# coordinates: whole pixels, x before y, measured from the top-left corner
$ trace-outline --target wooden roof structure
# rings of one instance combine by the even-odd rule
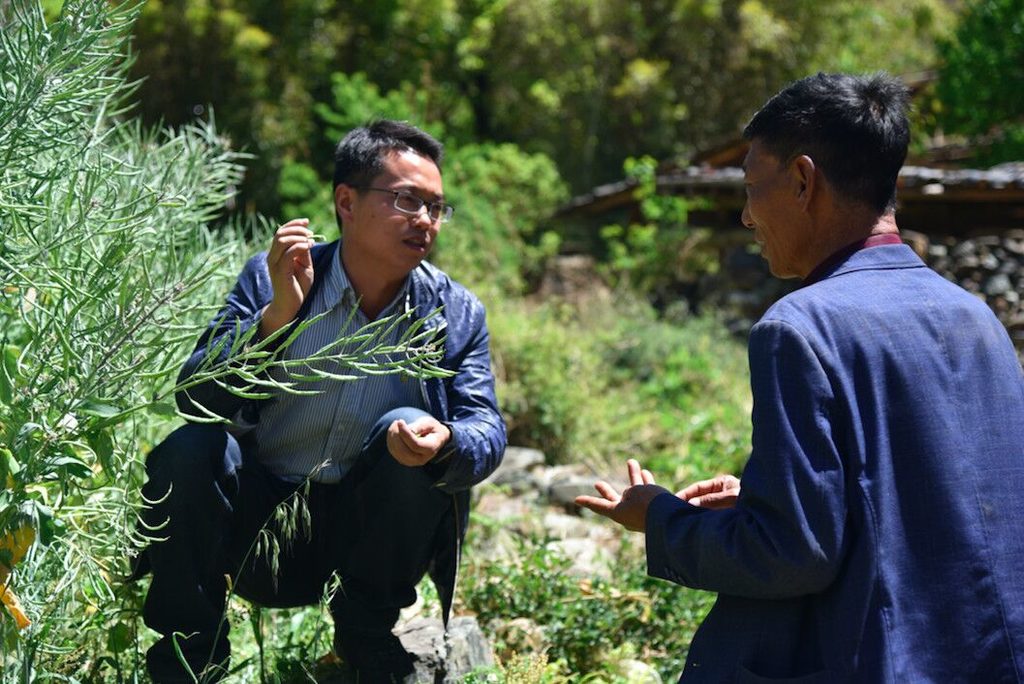
[[[906,165],[899,174],[897,219],[901,227],[923,233],[960,236],[1024,227],[1024,162],[1013,162],[986,169],[951,169]],[[704,199],[699,208],[691,212],[690,224],[723,230],[742,229],[739,218],[745,201],[742,170],[735,160],[741,161],[746,152],[746,146],[729,145],[705,152],[694,159],[700,163],[676,170],[666,169],[656,175],[656,186],[659,193]],[[596,218],[612,211],[638,212],[638,206],[634,197],[635,181],[625,180],[596,187],[588,193],[573,198],[557,212],[556,218]]]

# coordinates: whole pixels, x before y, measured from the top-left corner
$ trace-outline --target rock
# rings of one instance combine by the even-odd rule
[[[568,571],[572,575],[583,578],[597,577],[609,580],[613,579],[611,569],[615,561],[614,555],[608,547],[593,540],[574,538],[550,541],[547,547],[560,553],[571,560],[572,564]]]
[[[954,258],[959,259],[963,258],[973,253],[976,247],[975,243],[971,240],[967,239],[960,242],[952,249],[951,254]]]
[[[531,474],[531,470],[543,466],[545,462],[545,457],[544,453],[536,449],[521,447],[507,447],[501,465],[482,483],[501,485],[508,485],[515,492],[528,491],[537,487],[536,478]]]
[[[456,682],[475,669],[494,666],[494,657],[490,646],[474,617],[465,616],[452,619],[446,636],[441,620],[436,618],[416,618],[397,628],[395,632],[405,648],[415,659],[416,672],[406,679],[406,684],[429,682],[449,684]],[[355,679],[342,671],[339,675],[328,680],[332,684],[346,684]]]
[[[554,512],[548,512],[543,517],[543,528],[548,536],[559,539],[576,538],[585,538],[605,540],[611,539],[615,536],[606,525],[590,522],[577,516]]]
[[[662,684],[662,679],[658,672],[652,667],[638,660],[630,659],[625,659],[614,664],[613,668],[616,674],[623,678],[629,684]]]
[[[982,268],[988,271],[994,271],[998,269],[1000,263],[998,257],[991,253],[986,253],[980,257],[979,264]]]
[[[541,482],[544,487],[548,500],[554,505],[558,505],[569,508],[574,508],[576,496],[594,493],[594,483],[598,478],[586,466],[573,465],[569,466],[558,466],[547,469],[541,476]]]
[[[445,672],[445,658],[446,654],[444,628],[440,619],[419,617],[414,619],[394,631],[408,652],[415,657],[415,682],[433,682],[443,680]]]
[[[493,652],[476,619],[470,616],[462,616],[451,619],[446,637],[447,654],[445,682],[456,682],[471,672],[480,668],[493,666],[495,661]]]
[[[996,274],[987,280],[984,286],[984,291],[986,295],[991,296],[1001,295],[1011,290],[1012,286],[1009,277],[1005,274]]]

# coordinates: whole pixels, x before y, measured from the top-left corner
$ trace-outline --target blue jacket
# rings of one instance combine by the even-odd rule
[[[440,366],[455,373],[451,378],[422,380],[428,412],[452,428],[452,441],[441,462],[428,464],[427,470],[436,480],[436,486],[454,497],[451,519],[444,522],[452,534],[442,535],[429,573],[438,589],[447,620],[453,598],[461,545],[468,522],[469,488],[487,477],[500,464],[506,444],[506,428],[496,403],[484,307],[476,297],[437,268],[424,261],[411,273],[410,302],[419,317],[444,337],[444,354]],[[230,358],[233,340],[258,323],[261,310],[274,297],[264,252],[248,260],[225,304],[201,338],[179,374],[179,384],[202,366],[209,350],[220,347],[216,362],[226,362]],[[183,414],[201,416],[206,412],[195,409],[194,403],[227,419],[242,418],[242,423],[253,424],[258,420],[261,401],[244,399],[211,381],[178,393],[176,401]],[[304,319],[340,242],[313,246],[314,282],[295,323]]]
[[[935,274],[905,245],[875,247],[855,252],[823,278],[778,301],[752,330],[749,350],[753,399],[751,455],[742,475],[742,490],[735,508],[717,511],[696,508],[666,493],[653,500],[646,522],[648,573],[689,586],[719,592],[718,600],[694,638],[683,675],[684,682],[942,682],[1024,682],[1024,378],[1006,331],[981,301]]]

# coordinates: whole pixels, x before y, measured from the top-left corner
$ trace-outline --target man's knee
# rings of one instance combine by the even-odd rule
[[[376,428],[386,430],[395,420],[402,420],[409,424],[420,418],[431,416],[428,412],[418,408],[405,406],[393,409],[382,415],[378,420],[376,424]]]
[[[237,442],[220,424],[205,424],[187,423],[172,432],[150,452],[146,462],[146,470],[150,478],[177,482],[197,479],[222,481],[226,477],[232,477],[241,464],[241,452]]]

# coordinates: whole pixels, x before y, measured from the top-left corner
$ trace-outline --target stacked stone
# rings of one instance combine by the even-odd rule
[[[1024,229],[1005,231],[997,235],[987,235],[961,239],[947,238],[943,240],[932,238],[926,249],[924,257],[929,265],[943,276],[986,301],[1007,329],[1023,361],[1024,359],[1024,271]]]

